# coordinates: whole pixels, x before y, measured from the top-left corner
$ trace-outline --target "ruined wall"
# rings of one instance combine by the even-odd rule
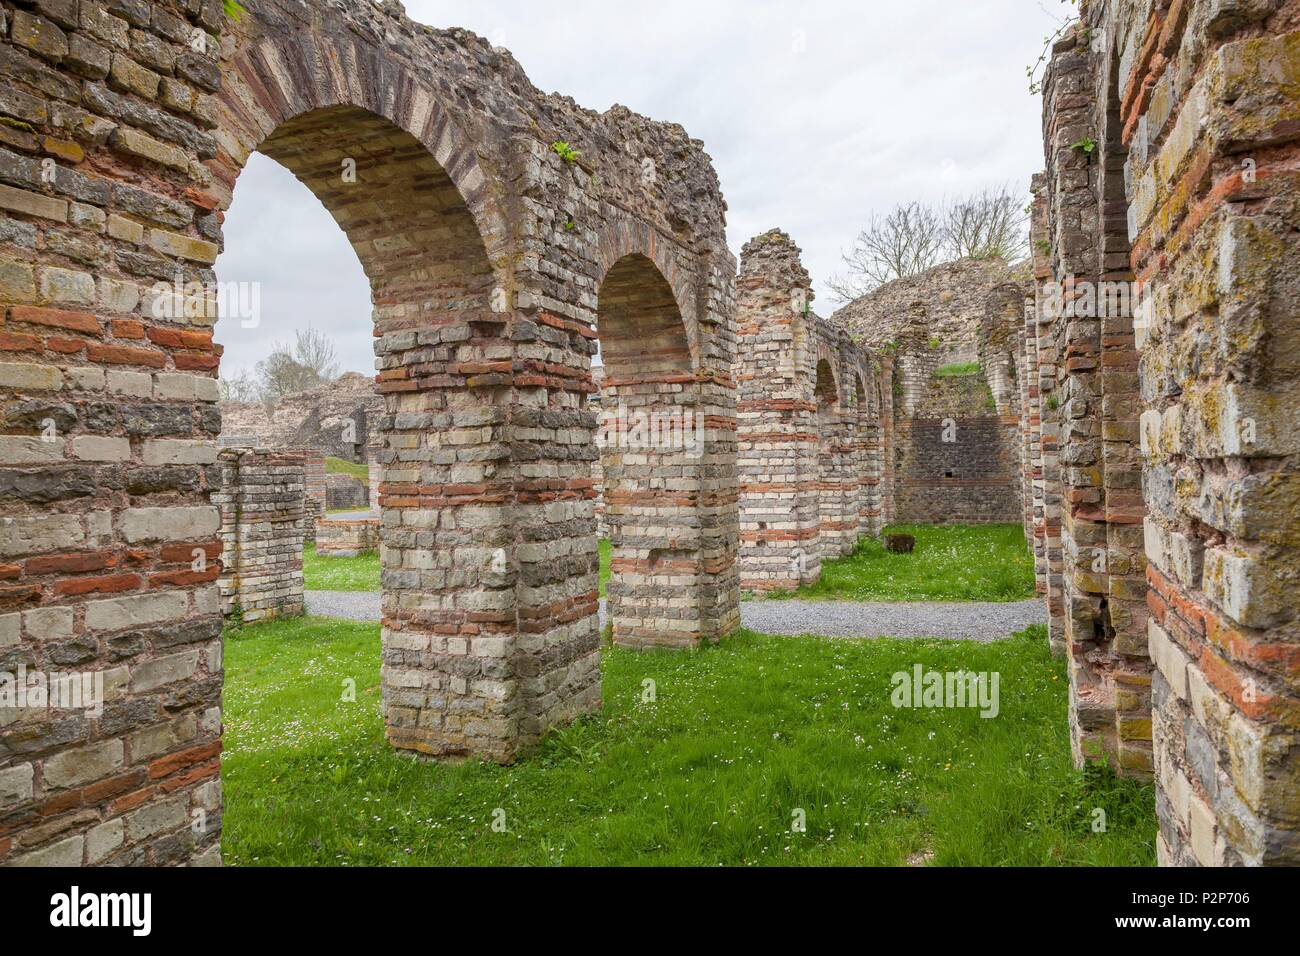
[[[369,448],[382,447],[381,421],[384,408],[382,396],[377,393],[373,377],[348,372],[326,386],[262,402],[246,403],[222,402],[220,407],[223,427],[222,443],[232,447],[252,447],[278,449],[313,449],[324,455],[365,464]]]
[[[377,518],[346,518],[333,517],[318,522],[316,545],[318,555],[337,558],[356,557],[365,553],[377,551],[381,542],[380,523]]]
[[[1064,643],[1070,656],[1073,730],[1085,757],[1098,748],[1128,770],[1154,769],[1163,865],[1275,865],[1300,863],[1300,763],[1295,584],[1300,524],[1297,454],[1300,440],[1300,329],[1295,308],[1300,259],[1295,169],[1300,113],[1300,3],[1270,0],[1248,3],[1114,1],[1085,4],[1082,26],[1056,46],[1044,96],[1048,159],[1036,224],[1050,252],[1038,265],[1037,344],[1042,392],[1041,455],[1050,458],[1050,416],[1060,425]],[[1038,501],[1051,501],[1052,477],[1048,468]]]
[[[879,535],[883,519],[882,482],[883,436],[879,424],[879,366],[837,325],[812,313],[811,279],[801,263],[799,249],[786,233],[774,229],[751,240],[743,249],[738,284],[738,425],[741,531],[741,584],[751,590],[792,590],[819,579],[822,561],[850,553],[861,535]]]
[[[0,629],[1,663],[41,668],[76,646],[81,667],[114,674],[116,692],[101,721],[63,713],[4,714],[0,753],[26,784],[0,806],[0,863],[216,863],[220,829],[221,611],[215,560],[209,578],[191,576],[192,550],[220,548],[219,488],[215,261],[221,245],[221,221],[249,153],[259,150],[287,167],[326,205],[351,242],[372,285],[382,415],[383,697],[388,740],[396,747],[432,756],[513,760],[552,727],[600,705],[590,371],[595,336],[622,338],[628,374],[609,387],[693,405],[706,425],[698,459],[620,475],[622,501],[637,522],[620,544],[640,582],[611,606],[616,633],[682,647],[721,637],[737,625],[733,257],[726,251],[724,203],[709,159],[679,126],[651,122],[619,106],[599,115],[535,89],[509,54],[462,30],[434,30],[409,21],[395,2],[260,0],[234,25],[216,0],[0,3],[0,208],[0,294],[3,298],[0,560],[6,569],[5,603],[23,618]],[[681,331],[672,369],[650,369],[635,336],[643,318]],[[55,442],[37,437],[48,417],[58,424]]]
[[[891,372],[882,391],[889,393],[889,411],[879,431],[880,441],[887,444],[888,482],[883,486],[882,506],[891,521],[925,523],[1026,523],[1026,513],[1018,350],[1022,349],[1023,300],[1028,287],[1027,267],[994,260],[961,259],[886,285],[836,311],[832,321],[845,327],[855,341],[871,344],[891,356]],[[980,371],[968,375],[938,376],[939,369],[965,363],[978,363]]]
[[[1136,368],[1131,303],[1099,297],[1102,288],[1121,288],[1131,277],[1122,235],[1115,235],[1115,224],[1124,222],[1122,191],[1117,209],[1113,198],[1123,166],[1106,113],[1100,56],[1082,42],[1083,31],[1057,44],[1044,84],[1044,132],[1049,164],[1043,185],[1052,272],[1042,295],[1055,383],[1050,395],[1057,431],[1061,509],[1063,643],[1071,676],[1070,721],[1076,762],[1105,758],[1126,772],[1151,772],[1150,664],[1146,652],[1145,558],[1141,548],[1142,506],[1136,448]]]
[[[218,463],[221,473],[220,487],[210,499],[220,512],[220,575],[218,582],[223,616],[237,616],[244,624],[304,614],[303,551],[305,526],[308,520],[305,474],[305,457],[302,453],[228,449],[221,452]],[[195,548],[196,567],[208,561],[207,551]]]

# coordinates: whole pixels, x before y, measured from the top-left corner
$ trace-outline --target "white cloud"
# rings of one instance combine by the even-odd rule
[[[407,0],[409,16],[437,27],[464,26],[510,49],[540,89],[560,91],[597,111],[619,103],[653,118],[680,123],[704,143],[718,170],[729,207],[729,241],[734,251],[766,228],[782,227],[798,242],[820,292],[820,311],[830,311],[825,281],[870,214],[914,198],[936,201],[1003,181],[1023,186],[1042,165],[1039,98],[1029,95],[1024,68],[1036,59],[1054,22],[1048,12],[1022,0],[914,0],[906,4],[836,0],[801,3],[778,0],[662,0],[654,5],[588,0],[477,3]],[[368,289],[356,257],[328,214],[288,173],[266,159],[252,163],[240,181],[226,227],[227,251],[217,266],[222,280],[261,279],[264,322],[254,331],[226,322],[218,330],[229,369],[253,364],[278,339],[311,322],[337,339],[347,369],[372,370]]]

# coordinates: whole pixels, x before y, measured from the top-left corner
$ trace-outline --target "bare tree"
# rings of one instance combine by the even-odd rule
[[[886,217],[873,216],[868,227],[858,236],[851,251],[842,255],[847,271],[829,278],[827,285],[839,300],[850,302],[893,280],[918,274],[941,263],[965,257],[982,259],[1001,258],[1011,263],[1028,255],[1028,216],[1022,201],[1008,184],[983,190],[973,196],[935,206],[914,202],[899,206]]]
[[[888,282],[920,273],[941,262],[946,238],[942,218],[934,208],[917,202],[898,206],[885,217],[873,215],[869,224],[858,236],[851,251],[842,255],[848,271],[828,279],[828,286],[837,297],[846,301],[855,299]]]
[[[335,346],[329,338],[310,327],[295,333],[296,341],[292,347],[278,342],[269,356],[256,366],[262,398],[267,401],[308,390],[329,383],[338,377],[338,366]]]
[[[247,369],[242,369],[232,376],[225,376],[219,379],[219,389],[221,400],[225,402],[242,403],[251,403],[257,401],[261,395],[258,383]]]
[[[1000,259],[1010,262],[1023,258],[1028,254],[1028,216],[1022,199],[1007,184],[986,189],[975,195],[947,204],[943,211],[946,252],[953,258]]]

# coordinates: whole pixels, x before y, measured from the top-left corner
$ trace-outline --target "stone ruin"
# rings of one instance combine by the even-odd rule
[[[744,246],[737,288],[739,355],[735,377],[739,386],[737,436],[741,533],[740,586],[751,591],[793,590],[819,579],[823,560],[849,555],[863,535],[878,535],[883,528],[882,475],[889,457],[881,435],[882,405],[881,377],[889,378],[889,365],[854,345],[846,331],[812,312],[813,291],[798,248],[786,233],[772,229]]]
[[[255,149],[289,167],[336,216],[372,284],[381,419],[384,719],[394,748],[439,758],[516,759],[553,727],[599,707],[596,486],[600,480],[616,578],[608,594],[612,639],[623,646],[693,647],[738,627],[740,588],[795,587],[891,520],[932,518],[945,482],[978,481],[963,514],[1027,523],[1055,646],[1070,659],[1070,731],[1077,755],[1155,779],[1162,864],[1300,863],[1296,584],[1300,531],[1297,151],[1300,1],[1100,0],[1083,4],[1083,24],[1055,46],[1044,89],[1047,171],[1035,182],[1033,288],[1014,277],[980,286],[984,317],[973,335],[916,335],[915,291],[888,288],[828,321],[815,315],[797,247],[781,232],[748,243],[738,276],[724,237],[725,202],[702,143],[617,107],[598,115],[533,87],[512,57],[467,32],[418,26],[394,2],[261,0],[239,24],[226,21],[219,0],[0,0],[0,305],[0,671],[79,668],[104,673],[104,713],[0,710],[0,865],[219,863],[222,627],[232,576],[247,590],[266,569],[298,565],[311,465],[292,454],[218,448],[215,256],[240,168]],[[946,418],[985,437],[986,461],[925,449]],[[980,361],[989,395],[967,382],[928,396],[937,362]],[[240,601],[245,618],[296,598],[277,587]],[[1134,302],[1099,315],[1096,290],[1105,283],[1136,292]],[[646,420],[677,425],[678,441],[629,441]],[[597,335],[605,363],[598,410],[591,400]],[[888,342],[871,341],[872,313],[896,319]],[[264,534],[231,518],[262,511]]]

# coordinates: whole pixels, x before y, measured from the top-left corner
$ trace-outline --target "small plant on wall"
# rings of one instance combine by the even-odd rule
[[[562,141],[558,141],[552,144],[552,150],[563,160],[568,163],[575,163],[582,156],[581,152],[574,149],[569,143]]]
[[[243,15],[247,12],[240,0],[223,0],[224,10],[226,15],[237,22],[241,20]]]
[[[1095,140],[1089,136],[1071,145],[1071,149],[1077,150],[1081,152],[1086,156],[1090,158],[1096,150],[1097,144]]]

